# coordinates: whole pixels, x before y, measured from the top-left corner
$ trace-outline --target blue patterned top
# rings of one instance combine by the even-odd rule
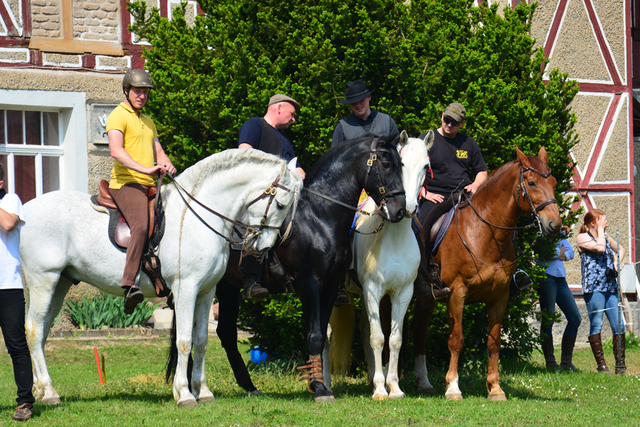
[[[606,248],[604,253],[589,251],[580,252],[581,258],[582,288],[584,293],[592,293],[596,291],[604,293],[617,293],[618,289],[616,278],[608,278],[605,273],[607,267],[614,269],[613,258],[614,260],[613,251],[607,238],[606,240]]]

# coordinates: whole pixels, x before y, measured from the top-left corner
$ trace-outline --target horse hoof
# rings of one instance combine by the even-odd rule
[[[178,402],[178,407],[191,408],[197,407],[198,405],[197,401],[194,399],[191,399],[187,400]]]
[[[249,397],[250,396],[262,396],[264,393],[257,389],[254,390],[248,392]]]
[[[445,398],[449,400],[454,400],[456,401],[463,400],[462,394],[460,393],[452,393],[450,394],[445,394]]]
[[[389,399],[392,400],[397,400],[402,399],[405,397],[404,393],[400,392],[402,393],[393,394],[389,394]]]
[[[490,395],[488,397],[489,400],[494,401],[507,401],[506,395],[503,392],[502,394]]]
[[[41,403],[47,405],[58,405],[62,402],[61,401],[59,397],[48,397],[42,399]]]
[[[333,403],[337,400],[333,397],[335,396],[316,396],[318,397],[314,397],[314,402],[317,403]]]
[[[434,388],[432,387],[427,387],[423,388],[418,388],[418,393],[434,394]]]
[[[216,400],[214,396],[212,394],[211,396],[203,397],[199,399],[198,398],[198,403],[203,404],[217,403],[216,402]]]
[[[374,401],[383,401],[387,399],[388,397],[387,395],[383,394],[374,394],[372,397]]]

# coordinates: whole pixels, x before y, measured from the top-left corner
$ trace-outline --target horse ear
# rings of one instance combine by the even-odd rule
[[[433,129],[426,134],[424,141],[427,146],[427,150],[430,150],[433,145],[435,141],[435,134]]]
[[[297,157],[295,157],[288,163],[288,167],[289,171],[294,172],[298,172],[296,171],[297,161]]]
[[[400,133],[399,137],[399,141],[398,144],[402,146],[405,146],[408,142],[409,137],[406,131],[404,130]]]
[[[525,168],[530,166],[530,162],[528,156],[527,156],[516,147],[517,155],[518,158],[523,168],[524,166]]]
[[[548,165],[548,155],[544,146],[540,148],[538,156],[544,163]]]

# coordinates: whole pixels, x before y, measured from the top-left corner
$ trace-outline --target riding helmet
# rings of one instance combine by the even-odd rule
[[[140,69],[131,69],[124,76],[122,85],[125,92],[131,87],[148,88],[153,90],[153,84],[152,79],[148,72],[144,70]]]

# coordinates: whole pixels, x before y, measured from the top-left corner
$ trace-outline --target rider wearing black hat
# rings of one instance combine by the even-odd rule
[[[368,136],[371,137],[380,137],[392,135],[400,133],[393,119],[388,115],[371,109],[370,106],[371,95],[375,90],[369,90],[362,79],[345,84],[345,99],[340,101],[343,104],[348,104],[354,113],[340,120],[334,131],[331,146],[332,148],[345,141],[356,138]],[[340,284],[335,303],[338,307],[350,303],[350,298],[344,289],[342,284]]]
[[[334,130],[331,147],[333,147],[347,140],[365,136],[378,137],[391,135],[399,133],[398,129],[393,119],[388,115],[371,109],[370,106],[371,95],[375,90],[369,90],[363,80],[357,80],[346,84],[345,89],[345,99],[339,102],[350,105],[353,113],[340,121]]]

